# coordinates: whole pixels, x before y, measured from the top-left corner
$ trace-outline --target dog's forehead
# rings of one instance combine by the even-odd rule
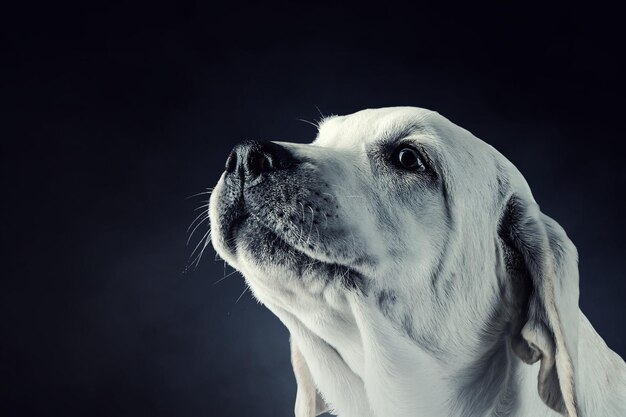
[[[349,148],[358,147],[386,139],[400,138],[416,131],[432,130],[439,121],[436,113],[426,109],[414,107],[388,107],[390,108],[368,109],[344,116],[333,116],[325,118],[320,124],[319,133],[314,143],[319,146]]]

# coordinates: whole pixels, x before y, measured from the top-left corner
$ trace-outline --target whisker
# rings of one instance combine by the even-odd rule
[[[323,119],[327,116],[325,116],[323,114],[317,105],[314,105],[315,109],[316,108],[322,119]]]
[[[190,259],[187,264],[182,273],[186,273],[189,269],[195,262],[194,271],[198,265],[203,252],[206,247],[208,243],[208,237],[211,231],[210,227],[205,234],[200,240],[190,255]],[[205,243],[202,249],[194,259],[193,257],[194,253],[196,252],[202,243]]]
[[[308,206],[312,214],[312,218],[311,220],[310,227],[307,239],[306,244],[308,244],[311,236],[312,228],[313,230],[314,214],[315,216],[313,208],[310,206]]]
[[[185,199],[189,199],[202,195],[206,195],[206,194],[210,195],[213,191],[213,188],[207,188],[207,191],[205,191],[191,195],[185,198]]]
[[[190,234],[187,240],[186,245],[188,246],[190,241],[192,238],[195,232],[201,224],[202,225],[207,219],[208,221],[209,216],[208,215],[202,219],[194,228]]]
[[[317,124],[304,119],[299,119],[300,118],[296,119],[296,120],[309,124],[313,126],[317,129],[319,129],[319,125]]]
[[[210,228],[200,240],[192,252],[190,256],[193,256],[203,242],[206,238],[210,232]]]
[[[243,292],[241,293],[237,299],[234,304],[236,305],[246,292],[247,292],[248,288],[247,283],[246,285]]]
[[[228,274],[214,282],[213,285],[215,285],[221,282],[227,278],[239,272],[240,271],[235,270],[234,271]]]
[[[300,223],[299,236],[299,240],[303,240],[303,227],[305,219],[304,214],[304,205],[301,203],[303,202],[299,202],[302,208],[302,222]]]
[[[207,234],[206,233],[204,240],[204,244],[201,251],[200,252],[196,262],[196,268],[197,268],[204,252],[210,241],[210,234]],[[210,229],[209,228],[209,233],[210,233]]]
[[[201,203],[207,203],[205,204],[204,204],[194,209],[194,211],[195,211],[209,207],[210,205],[209,201],[204,201]]]
[[[204,214],[208,215],[208,212],[201,212],[203,213],[199,213],[194,220],[187,229],[186,233],[189,233],[189,231],[194,225],[198,219],[200,219]],[[201,221],[203,221],[202,219]]]
[[[344,194],[336,193],[336,195],[348,198],[366,198],[362,195],[358,195]],[[339,188],[343,190],[347,190],[347,188],[338,184],[329,184],[333,187]],[[324,194],[330,195],[332,194],[325,193]]]

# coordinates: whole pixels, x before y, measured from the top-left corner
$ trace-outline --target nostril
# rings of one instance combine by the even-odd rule
[[[265,171],[271,169],[271,164],[267,156],[262,153],[256,152],[250,152],[248,164],[249,171],[252,175],[256,176]]]

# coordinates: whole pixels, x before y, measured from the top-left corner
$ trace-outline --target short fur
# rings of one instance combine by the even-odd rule
[[[210,197],[211,241],[219,255],[243,274],[255,297],[276,315],[291,332],[292,360],[298,386],[295,411],[297,417],[312,417],[328,409],[342,417],[558,416],[581,417],[626,417],[626,364],[608,348],[579,309],[577,250],[559,224],[541,212],[520,172],[501,153],[437,113],[417,108],[402,107],[369,110],[323,119],[316,140],[308,145],[275,142],[282,148],[280,158],[291,158],[254,177],[232,160]],[[401,145],[419,150],[426,170],[404,171],[393,164],[394,152]],[[253,145],[238,152],[254,152]]]

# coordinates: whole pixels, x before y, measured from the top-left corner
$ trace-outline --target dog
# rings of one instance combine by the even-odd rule
[[[309,145],[280,142],[246,142],[235,147],[227,159],[225,169],[210,198],[211,241],[217,253],[244,276],[254,296],[277,316],[289,330],[292,360],[297,383],[295,416],[310,417],[328,411],[343,417],[557,416],[582,417],[626,417],[626,364],[602,340],[579,308],[578,263],[576,248],[558,223],[540,211],[522,174],[497,150],[437,113],[412,106],[363,110],[348,116],[329,116],[320,122],[317,138]]]

